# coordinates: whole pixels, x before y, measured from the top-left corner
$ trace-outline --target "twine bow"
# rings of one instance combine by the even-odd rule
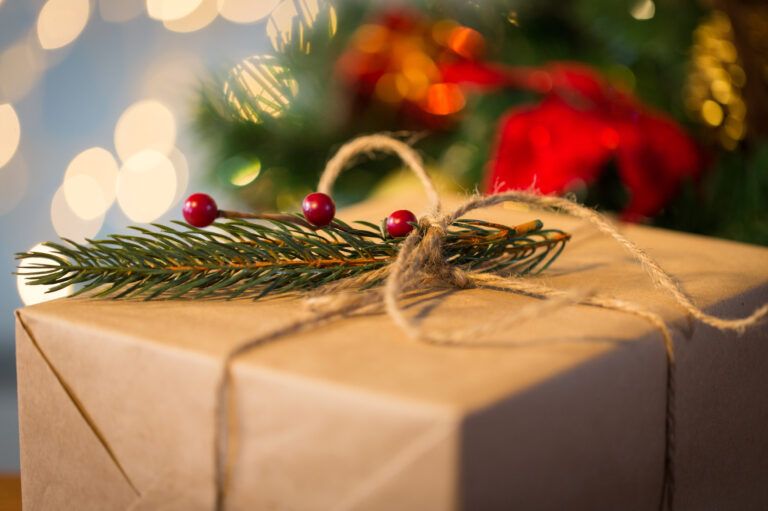
[[[362,153],[381,151],[397,154],[422,183],[429,201],[428,212],[401,244],[397,257],[388,267],[330,284],[306,300],[312,311],[311,317],[296,320],[276,330],[248,340],[236,346],[225,357],[216,396],[215,461],[216,511],[224,511],[228,474],[230,395],[230,367],[236,357],[256,347],[288,335],[298,333],[345,316],[364,307],[384,307],[389,317],[413,339],[441,346],[478,345],[473,340],[486,333],[505,330],[507,323],[514,324],[546,314],[569,305],[581,304],[619,311],[642,318],[658,329],[664,342],[667,364],[664,471],[664,477],[659,498],[659,509],[672,509],[674,502],[674,437],[675,433],[674,398],[675,353],[671,332],[660,315],[632,302],[596,295],[591,289],[566,291],[554,289],[531,279],[480,271],[466,271],[443,259],[443,240],[450,225],[470,211],[507,202],[513,202],[566,213],[587,221],[619,244],[640,264],[655,286],[667,292],[689,316],[721,331],[731,330],[741,333],[768,315],[768,304],[764,304],[747,317],[735,319],[720,318],[706,313],[694,304],[675,279],[644,251],[624,236],[602,215],[568,199],[522,191],[509,191],[490,196],[474,196],[452,212],[443,213],[440,198],[416,151],[404,143],[385,135],[378,134],[356,138],[343,146],[326,165],[317,190],[329,195],[334,182],[352,159]],[[448,331],[425,329],[405,313],[401,305],[401,296],[410,291],[427,289],[436,284],[459,288],[478,287],[515,292],[543,299],[505,315],[505,322]],[[384,288],[360,292],[363,284],[386,275]],[[512,340],[499,345],[510,346],[516,343]]]

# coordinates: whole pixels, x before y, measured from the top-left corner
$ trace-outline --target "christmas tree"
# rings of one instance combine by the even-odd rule
[[[768,148],[765,125],[758,114],[768,105],[763,69],[768,53],[758,37],[761,22],[768,25],[768,9],[757,4],[736,2],[714,9],[692,2],[615,1],[475,2],[422,1],[393,7],[355,2],[303,3],[288,1],[294,12],[290,28],[266,25],[275,52],[248,58],[233,69],[215,71],[201,95],[197,124],[201,137],[212,149],[211,177],[257,210],[289,209],[310,191],[325,161],[342,142],[365,133],[388,131],[416,145],[437,173],[463,190],[535,187],[546,193],[572,192],[587,203],[622,213],[626,219],[764,244],[768,243]],[[339,184],[337,199],[342,203],[363,198],[396,162],[384,158],[366,163]]]

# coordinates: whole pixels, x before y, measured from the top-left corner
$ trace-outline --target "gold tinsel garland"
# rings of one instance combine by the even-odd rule
[[[727,150],[734,150],[748,133],[746,120],[747,108],[743,92],[747,78],[735,44],[733,28],[729,17],[722,11],[714,10],[699,24],[694,33],[690,68],[685,91],[685,105],[691,115],[711,128],[720,145]]]

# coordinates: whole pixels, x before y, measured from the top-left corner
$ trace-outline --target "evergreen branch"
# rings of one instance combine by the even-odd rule
[[[84,244],[66,240],[44,243],[52,252],[26,252],[15,254],[19,264],[18,274],[26,277],[29,284],[49,286],[52,291],[74,285],[79,287],[75,294],[93,292],[96,297],[189,298],[219,297],[228,298],[247,296],[255,299],[271,294],[310,290],[331,282],[360,275],[386,266],[397,256],[400,240],[385,236],[382,229],[371,223],[358,221],[356,228],[337,220],[329,228],[311,229],[287,215],[260,223],[236,219],[214,224],[214,229],[204,230],[174,221],[180,228],[153,223],[154,229],[131,227],[138,234],[112,235],[100,240],[89,240]],[[539,220],[512,227],[476,220],[461,219],[452,225],[444,241],[443,255],[447,261],[463,269],[523,275],[544,270],[559,256],[571,236],[559,230],[545,229]]]

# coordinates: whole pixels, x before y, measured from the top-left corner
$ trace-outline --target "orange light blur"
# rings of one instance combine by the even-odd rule
[[[378,99],[384,102],[398,104],[403,98],[407,89],[407,84],[403,84],[403,79],[400,75],[393,73],[385,73],[377,82],[375,92]]]
[[[353,44],[360,52],[373,54],[384,51],[389,39],[390,32],[386,27],[376,24],[367,24],[359,27],[354,36]]]
[[[449,115],[460,111],[465,105],[465,97],[458,85],[449,83],[437,83],[429,86],[427,92],[424,103],[423,109],[429,113],[436,115]]]
[[[440,73],[432,58],[422,51],[411,51],[403,57],[401,65],[403,73],[407,75],[411,73],[418,73],[426,75],[431,81],[435,81],[439,79]]]
[[[433,115],[449,115],[460,111],[465,105],[465,97],[458,85],[443,82],[440,65],[460,59],[476,59],[484,52],[485,44],[483,36],[473,29],[460,25],[455,21],[446,19],[431,24],[419,23],[403,28],[393,28],[380,24],[364,24],[356,30],[349,48],[339,60],[337,68],[362,94],[372,94],[377,100],[394,106],[404,103],[410,103]]]
[[[447,46],[450,35],[459,26],[457,22],[449,19],[445,19],[437,22],[432,27],[431,32],[433,40],[438,44],[443,46]]]
[[[485,50],[485,42],[483,36],[475,30],[464,26],[459,26],[451,31],[447,41],[447,46],[457,54],[468,59],[476,59],[482,56]]]

